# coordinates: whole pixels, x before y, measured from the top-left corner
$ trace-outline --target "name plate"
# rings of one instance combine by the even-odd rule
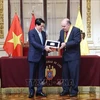
[[[47,46],[53,48],[59,48],[60,44],[60,42],[58,41],[50,40],[46,40],[45,46]]]

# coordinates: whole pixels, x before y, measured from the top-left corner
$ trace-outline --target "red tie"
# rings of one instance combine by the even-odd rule
[[[68,30],[66,33],[66,38],[68,34]]]

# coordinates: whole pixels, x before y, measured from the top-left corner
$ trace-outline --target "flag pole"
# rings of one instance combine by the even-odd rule
[[[78,7],[78,11],[80,11],[80,4]]]
[[[15,14],[17,14],[17,8],[15,6]]]
[[[10,58],[12,58],[12,53],[9,53],[8,56]],[[15,14],[17,14],[17,10],[15,6]]]
[[[33,9],[31,14],[32,14],[33,17],[34,13],[34,11]]]

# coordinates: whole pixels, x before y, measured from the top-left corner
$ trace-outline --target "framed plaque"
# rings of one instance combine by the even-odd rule
[[[47,46],[53,48],[59,48],[60,44],[60,42],[58,41],[50,40],[46,40],[45,46]]]

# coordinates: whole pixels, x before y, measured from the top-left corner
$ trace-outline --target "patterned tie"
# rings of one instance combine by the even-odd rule
[[[68,34],[68,31],[64,33],[64,42]]]

